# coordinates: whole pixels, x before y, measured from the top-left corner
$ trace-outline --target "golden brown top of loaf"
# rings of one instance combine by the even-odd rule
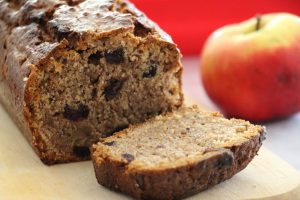
[[[20,63],[14,63],[24,67],[24,77],[28,76],[28,66],[33,65],[37,66],[47,60],[55,53],[54,49],[67,48],[79,50],[84,50],[87,48],[89,41],[93,38],[105,37],[112,33],[116,33],[122,31],[126,31],[130,32],[136,36],[142,38],[149,35],[158,40],[174,45],[170,36],[158,27],[155,23],[150,20],[132,4],[125,0],[0,0],[0,22],[2,34],[6,36],[0,40],[5,40],[10,46],[14,46],[13,55],[20,58]]]
[[[30,75],[34,68],[41,68],[52,57],[63,49],[84,50],[93,47],[90,41],[94,41],[120,33],[125,33],[132,34],[136,39],[153,41],[154,40],[161,44],[170,46],[175,49],[176,47],[169,35],[159,28],[158,25],[149,19],[132,4],[125,0],[0,0],[0,42],[4,49],[3,55],[7,55],[0,59],[0,66],[4,66],[4,61],[6,66],[14,66],[14,70],[11,70],[12,77],[20,77],[26,81]],[[19,83],[18,87],[23,92],[23,83]]]
[[[10,1],[2,0],[0,2],[0,19],[7,23],[12,27],[27,25],[33,23],[37,23],[48,32],[59,39],[65,37],[74,32],[78,33],[95,32],[100,33],[109,32],[118,29],[143,29],[148,32],[156,35],[162,39],[167,41],[172,42],[171,38],[141,12],[135,8],[133,4],[123,0],[17,0]]]

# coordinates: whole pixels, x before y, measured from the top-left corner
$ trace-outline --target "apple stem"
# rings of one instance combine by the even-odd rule
[[[258,31],[260,29],[261,21],[262,16],[259,14],[257,14],[256,17],[256,31]]]

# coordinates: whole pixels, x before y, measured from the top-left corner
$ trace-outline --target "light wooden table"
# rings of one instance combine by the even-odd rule
[[[91,161],[85,162],[57,165],[48,167],[42,164],[29,145],[0,105],[0,200],[83,200],[114,200],[129,199],[129,197],[113,192],[99,185],[96,181]],[[190,197],[191,200],[203,199],[210,200],[219,200],[266,199],[274,199],[284,197],[288,199],[297,199],[300,195],[298,189],[300,182],[300,176],[299,172],[265,148],[262,148],[259,153],[246,169],[239,173],[231,179],[197,195]]]

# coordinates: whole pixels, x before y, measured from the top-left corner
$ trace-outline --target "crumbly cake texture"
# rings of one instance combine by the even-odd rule
[[[158,116],[140,125],[136,125],[119,132],[113,136],[103,139],[92,147],[92,157],[98,182],[104,186],[130,195],[138,199],[180,199],[199,192],[230,178],[235,174],[246,167],[257,153],[265,137],[265,131],[263,127],[250,124],[249,122],[243,120],[233,119],[228,120],[218,113],[211,113],[199,110],[196,106],[192,107],[184,107],[175,112],[164,115]]]
[[[182,68],[180,61],[180,53],[169,36],[130,3],[122,0],[0,0],[0,100],[6,109],[32,145],[43,162],[49,164],[84,160],[89,159],[89,146],[98,140],[126,127],[130,124],[135,124],[157,115],[177,108],[181,106],[183,99],[180,80]]]

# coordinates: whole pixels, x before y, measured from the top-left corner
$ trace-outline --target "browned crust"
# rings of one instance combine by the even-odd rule
[[[207,159],[201,160],[192,164],[175,168],[167,169],[147,170],[143,171],[134,169],[128,170],[126,163],[105,158],[99,162],[99,157],[93,157],[93,162],[97,179],[100,184],[113,190],[120,191],[133,197],[139,199],[165,199],[163,200],[180,199],[192,195],[209,188],[219,183],[228,179],[246,167],[252,159],[256,156],[258,151],[262,144],[262,142],[265,138],[265,130],[261,129],[259,133],[240,145],[229,147],[225,150],[221,150]],[[95,151],[96,145],[93,150]]]
[[[71,48],[82,49],[86,48],[86,44],[87,38],[102,37],[124,31],[134,31],[135,23],[138,22],[145,28],[150,30],[151,35],[159,44],[166,45],[176,49],[176,45],[174,44],[169,36],[130,3],[123,0],[106,0],[102,1],[92,0],[41,0],[33,1],[22,0],[18,1],[0,1],[0,50],[2,54],[0,57],[0,101],[43,162],[47,164],[52,164],[65,162],[85,160],[87,158],[80,158],[70,155],[58,155],[47,149],[47,145],[43,140],[41,136],[43,134],[36,126],[31,114],[30,102],[39,95],[29,89],[35,87],[37,74],[44,63],[48,62],[49,58],[62,48]],[[76,16],[76,12],[68,15],[70,9],[76,9],[80,10],[81,14],[87,13],[91,19],[84,22],[80,21],[80,18]],[[104,18],[98,17],[96,24],[95,12],[100,12],[99,15],[106,14],[111,23]],[[67,13],[66,16],[55,14],[60,8],[62,13]],[[99,11],[101,5],[104,10]],[[82,26],[86,29],[81,30]]]

